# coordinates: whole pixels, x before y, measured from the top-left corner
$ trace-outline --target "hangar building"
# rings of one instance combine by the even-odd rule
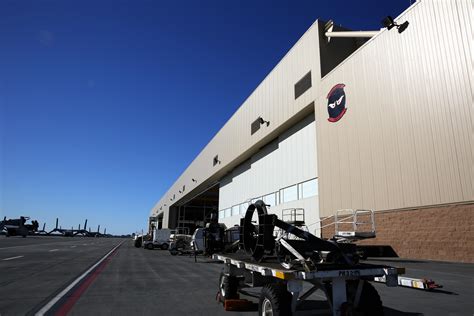
[[[474,262],[474,244],[472,238],[474,227],[474,180],[473,99],[474,87],[473,64],[473,13],[471,0],[419,0],[412,5],[395,20],[400,24],[408,20],[409,26],[402,32],[385,28],[368,38],[326,36],[326,32],[348,31],[331,23],[317,20],[305,33],[259,85],[181,175],[151,210],[150,224],[165,228],[187,227],[191,230],[202,225],[213,211],[218,211],[220,221],[229,227],[238,224],[249,203],[262,198],[270,207],[270,211],[279,215],[286,208],[304,208],[310,232],[329,238],[335,229],[329,224],[338,209],[375,209],[377,238],[367,241],[373,244],[390,245],[401,257]]]

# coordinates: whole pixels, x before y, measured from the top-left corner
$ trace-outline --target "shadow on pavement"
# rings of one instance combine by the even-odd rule
[[[384,315],[387,316],[421,316],[425,315],[423,313],[411,312],[405,312],[394,309],[388,307],[384,307]]]

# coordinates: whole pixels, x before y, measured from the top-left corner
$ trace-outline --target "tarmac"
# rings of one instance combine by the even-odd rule
[[[0,315],[34,315],[39,312],[48,315],[188,315],[252,315],[256,312],[225,312],[222,306],[216,302],[219,274],[223,267],[221,263],[200,256],[194,263],[194,257],[184,256],[171,256],[168,251],[139,249],[134,247],[130,239],[71,237],[48,237],[30,236],[26,238],[0,236]],[[407,268],[407,276],[431,278],[444,287],[438,290],[426,291],[407,288],[389,288],[382,284],[374,283],[382,299],[386,315],[474,315],[474,264],[467,264],[397,259],[379,259],[380,263]],[[321,306],[326,306],[324,294],[318,291],[309,298]],[[256,294],[259,289],[251,289]],[[331,315],[324,313],[317,315]]]

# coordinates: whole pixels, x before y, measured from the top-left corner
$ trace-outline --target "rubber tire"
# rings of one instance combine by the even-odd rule
[[[380,297],[376,289],[368,281],[364,281],[364,283],[358,306],[348,315],[361,316],[383,316],[384,312],[383,305]],[[346,284],[346,292],[348,300],[350,305],[352,304],[351,299],[356,295],[358,281],[354,280],[349,280]],[[332,290],[330,285],[326,286],[329,295],[328,300],[332,300]]]
[[[239,295],[238,294],[238,288],[239,282],[237,278],[233,276],[228,276],[221,272],[219,279],[219,285],[220,301],[223,302],[227,299],[238,299]]]
[[[159,247],[163,250],[168,250],[169,246],[167,243],[164,243]]]
[[[149,250],[153,250],[154,248],[154,247],[153,243],[148,243],[146,246],[147,249]]]
[[[263,315],[263,304],[266,298],[269,300],[272,307],[273,313],[274,316],[285,316],[292,315],[291,309],[292,295],[291,293],[287,291],[286,285],[281,283],[275,283],[271,284],[267,284],[262,288],[260,296],[258,305],[259,309],[259,315]]]
[[[179,253],[179,251],[175,249],[171,249],[173,250],[170,250],[170,254],[174,256],[178,255]]]

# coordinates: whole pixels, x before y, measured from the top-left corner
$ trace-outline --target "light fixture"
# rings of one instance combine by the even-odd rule
[[[262,117],[259,117],[258,120],[261,125],[266,124],[267,128],[268,127],[270,123],[269,121],[265,121]]]
[[[221,159],[220,161],[217,154],[213,159],[213,166],[218,165],[216,164],[221,164]]]
[[[388,29],[389,30],[390,30],[394,27],[396,27],[398,29],[398,33],[403,33],[401,32],[405,31],[409,24],[408,20],[401,24],[396,23],[393,18],[394,17],[388,16],[382,20],[382,25]]]

